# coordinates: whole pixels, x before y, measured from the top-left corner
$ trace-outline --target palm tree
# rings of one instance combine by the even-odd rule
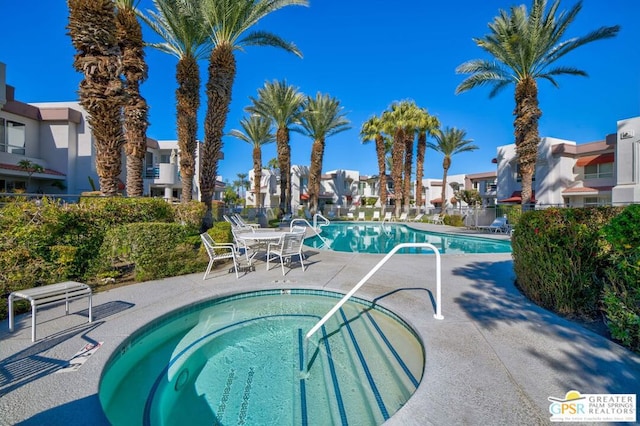
[[[280,210],[281,214],[291,213],[291,186],[290,173],[291,167],[290,142],[290,128],[299,122],[300,111],[305,98],[298,88],[289,85],[284,81],[276,81],[272,82],[266,82],[262,89],[258,89],[258,98],[250,98],[253,104],[245,108],[247,112],[270,119],[276,127],[276,137],[278,164],[280,172]]]
[[[125,96],[124,105],[124,118],[126,165],[127,172],[126,179],[127,196],[143,196],[143,162],[146,152],[146,132],[148,125],[148,106],[145,99],[140,94],[140,85],[147,77],[147,66],[144,59],[144,45],[141,27],[136,15],[135,3],[140,0],[115,0],[116,10],[116,34],[122,57],[123,72],[125,84],[124,89]]]
[[[195,174],[197,143],[197,114],[200,103],[200,73],[198,61],[207,57],[211,48],[210,41],[200,8],[200,0],[152,0],[157,12],[147,10],[147,15],[141,15],[142,20],[165,42],[157,43],[149,43],[148,46],[174,56],[179,60],[176,66],[176,78],[178,87],[176,91],[177,126],[180,171],[182,183],[181,202],[186,203],[192,200],[193,186],[193,181]]]
[[[243,190],[246,191],[249,189],[249,183],[246,179],[248,175],[247,173],[238,173],[236,174],[240,182],[240,185]]]
[[[428,142],[427,146],[432,149],[443,154],[444,156],[442,165],[443,169],[442,190],[441,196],[442,204],[442,212],[444,213],[447,203],[446,196],[447,174],[452,162],[451,157],[455,154],[477,150],[478,146],[472,144],[473,140],[466,139],[466,131],[460,129],[447,127],[444,131],[439,130],[435,132],[434,137],[437,143]]]
[[[385,143],[385,136],[383,135],[384,127],[380,118],[376,116],[372,116],[370,119],[363,123],[360,133],[360,137],[365,144],[374,139],[378,164],[379,174],[379,190],[382,213],[385,212],[387,201],[387,188],[386,161],[387,147]]]
[[[262,207],[261,190],[262,166],[262,145],[275,142],[275,138],[271,131],[271,121],[263,117],[256,115],[252,115],[248,118],[244,118],[239,122],[243,130],[233,129],[228,134],[253,146],[253,160],[254,182],[255,205],[256,209]],[[246,178],[246,174],[243,176]]]
[[[350,129],[349,122],[346,118],[339,101],[326,94],[317,93],[314,99],[308,95],[303,105],[300,121],[301,133],[311,137],[314,141],[312,145],[309,174],[309,209],[311,214],[315,214],[318,210],[318,201],[320,190],[320,185],[324,151],[326,138],[346,130]]]
[[[244,34],[257,24],[264,17],[286,6],[295,5],[308,5],[308,0],[206,0],[202,2],[204,15],[209,27],[209,34],[214,47],[210,53],[206,92],[208,101],[204,128],[205,138],[202,151],[202,159],[200,179],[201,199],[207,207],[207,212],[203,220],[203,228],[210,228],[213,222],[211,207],[217,171],[217,163],[222,151],[222,137],[229,109],[233,84],[236,72],[235,50],[240,50],[247,46],[268,46],[279,47],[301,57],[300,52],[294,44],[285,41],[274,34],[261,30]]]
[[[530,205],[532,192],[532,179],[535,168],[539,138],[538,121],[542,114],[539,107],[537,79],[547,79],[553,86],[558,87],[555,77],[563,74],[582,76],[587,76],[586,72],[573,67],[553,65],[560,59],[573,50],[593,41],[615,37],[620,30],[619,26],[602,27],[582,37],[573,37],[565,41],[560,41],[583,6],[580,1],[567,12],[558,12],[560,0],[554,1],[546,12],[547,0],[533,0],[529,15],[525,6],[512,6],[509,14],[503,9],[489,26],[491,33],[483,38],[474,38],[474,42],[493,57],[493,61],[477,59],[466,62],[456,68],[456,73],[471,74],[456,89],[456,93],[462,93],[478,86],[489,85],[494,86],[488,97],[493,97],[511,83],[515,84],[514,135],[522,182],[522,205],[524,210]]]
[[[80,103],[88,114],[88,123],[92,129],[96,154],[96,166],[101,194],[107,197],[119,194],[119,176],[121,172],[121,151],[125,141],[123,136],[122,119],[123,87],[120,78],[122,72],[119,49],[116,38],[114,5],[112,0],[68,0],[69,13],[68,30],[77,53],[74,58],[73,66],[79,72],[83,73],[84,79],[80,82],[79,91]]]
[[[435,117],[429,114],[426,109],[421,109],[416,122],[416,129],[418,133],[417,144],[416,173],[416,182],[415,186],[416,200],[416,205],[419,209],[423,205],[422,194],[422,181],[424,170],[424,163],[427,135],[433,136],[440,126],[439,120]]]

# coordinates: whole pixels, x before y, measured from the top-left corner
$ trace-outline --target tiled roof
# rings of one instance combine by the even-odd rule
[[[18,165],[10,164],[0,163],[0,169],[10,170],[23,172],[27,173],[25,169]],[[37,173],[40,174],[46,174],[56,176],[66,176],[65,174],[51,169],[44,169],[44,171],[40,172]]]

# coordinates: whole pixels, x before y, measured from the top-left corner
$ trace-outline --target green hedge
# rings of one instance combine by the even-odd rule
[[[596,278],[600,274],[601,260],[601,239],[600,228],[620,212],[620,208],[601,207],[576,209],[568,208],[551,208],[543,210],[529,211],[522,214],[512,236],[512,244],[514,264],[518,285],[526,295],[541,306],[564,315],[570,315],[593,317],[598,314],[599,304],[602,293],[602,282]]]

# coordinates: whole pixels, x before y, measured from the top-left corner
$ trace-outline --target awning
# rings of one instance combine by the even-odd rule
[[[9,174],[20,176],[28,176],[29,172],[19,165],[0,163],[0,169],[14,172]],[[33,174],[34,177],[44,177],[54,179],[62,179],[66,177],[65,174],[48,168],[44,168],[43,171],[34,173]],[[46,174],[48,176],[42,176]]]
[[[500,203],[521,203],[522,201],[522,197],[521,195],[522,191],[514,191],[510,197],[505,199],[499,200],[497,201]],[[536,202],[535,195],[535,191],[532,191],[531,202],[534,203]]]
[[[576,167],[584,167],[589,165],[593,165],[609,163],[615,162],[614,153],[606,153],[608,154],[603,154],[587,156],[579,158],[576,163]]]
[[[568,188],[562,191],[563,196],[581,196],[598,195],[607,192],[611,192],[613,187],[611,186],[603,186],[599,187],[578,187]]]
[[[440,204],[442,203],[442,199],[441,198],[438,198],[430,200],[431,204]]]
[[[301,200],[307,200],[309,199],[309,195],[307,194],[301,194],[300,197]]]

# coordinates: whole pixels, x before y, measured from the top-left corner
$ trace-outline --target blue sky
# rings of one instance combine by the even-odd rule
[[[274,48],[250,47],[243,52],[236,52],[237,72],[226,130],[237,128],[250,99],[266,81],[285,80],[306,94],[327,93],[340,100],[352,125],[352,129],[327,139],[323,170],[354,169],[364,174],[377,174],[374,144],[362,144],[359,138],[360,127],[371,115],[382,113],[393,101],[411,99],[437,117],[444,126],[461,127],[480,149],[454,156],[449,174],[491,172],[497,146],[513,143],[513,86],[490,100],[488,88],[478,88],[457,96],[454,89],[466,76],[455,74],[455,68],[467,60],[486,57],[471,39],[488,34],[488,25],[501,9],[531,1],[491,0],[455,0],[442,2],[419,0],[310,0],[310,7],[291,6],[276,12],[262,21],[260,27],[295,43],[303,53],[303,59]],[[603,139],[608,133],[616,133],[616,121],[640,115],[640,27],[637,23],[640,7],[638,0],[585,0],[580,14],[567,33],[567,37],[582,36],[601,26],[622,25],[618,37],[587,44],[568,55],[557,64],[576,67],[587,72],[589,77],[561,76],[558,89],[545,81],[539,82],[539,99],[543,115],[540,121],[540,134],[584,143]],[[74,51],[66,29],[68,14],[65,1],[40,0],[36,8],[29,2],[3,0],[0,4],[3,16],[3,44],[0,50],[0,61],[7,63],[7,83],[16,87],[16,99],[24,102],[75,101],[80,75],[72,67]],[[149,136],[158,140],[175,139],[175,58],[148,48],[149,79],[140,88],[150,107]],[[231,181],[252,168],[251,145],[229,137],[224,137],[225,159],[219,163],[219,174]],[[292,164],[308,164],[312,140],[294,132],[291,141]],[[424,177],[440,178],[442,174],[442,156],[434,151],[427,151]],[[273,144],[263,148],[263,162],[277,156]],[[202,138],[206,100],[203,93],[198,135]],[[571,0],[562,0],[560,9],[567,10],[576,3]],[[201,68],[203,86],[206,81],[207,61],[202,61]],[[144,10],[152,6],[151,0],[141,0],[139,7]],[[148,41],[157,41],[145,26],[143,30]]]

